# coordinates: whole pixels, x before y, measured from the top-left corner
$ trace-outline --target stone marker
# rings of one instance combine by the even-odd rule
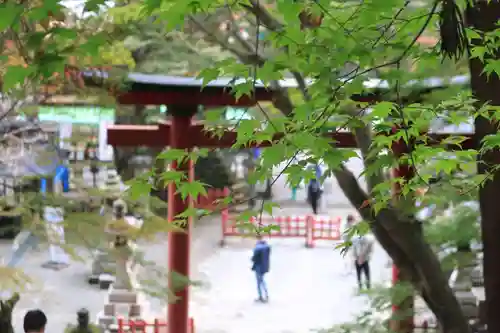
[[[465,316],[470,320],[476,320],[478,317],[478,298],[474,294],[472,290],[472,285],[471,276],[475,262],[470,258],[471,254],[467,253],[460,253],[459,255],[457,268],[454,273],[454,283],[450,283],[459,303],[463,310]]]
[[[61,245],[65,243],[65,235],[63,223],[64,221],[64,213],[62,208],[50,207],[48,206],[44,208],[44,219],[46,223],[46,229],[49,241],[49,260],[41,266],[43,267],[55,270],[60,270],[67,267],[69,264],[69,256],[61,246]]]

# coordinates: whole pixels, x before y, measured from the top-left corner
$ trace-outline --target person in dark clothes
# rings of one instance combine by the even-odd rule
[[[321,195],[321,190],[319,181],[317,179],[313,179],[309,182],[308,189],[308,201],[312,208],[314,214],[317,215],[318,213],[318,208],[319,202]]]
[[[271,249],[269,245],[266,241],[261,238],[263,237],[257,234],[257,242],[255,246],[253,251],[252,262],[252,269],[255,273],[256,277],[258,297],[256,301],[258,302],[267,303],[269,299],[268,291],[267,286],[265,280],[265,274],[269,272],[270,266],[270,257]]]
[[[26,313],[24,317],[24,323],[23,325],[25,333],[44,333],[47,322],[47,318],[43,311],[37,309],[35,310],[31,310]]]

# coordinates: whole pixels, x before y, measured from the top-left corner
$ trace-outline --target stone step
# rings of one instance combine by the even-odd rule
[[[142,308],[141,304],[131,304],[129,311],[129,316],[132,317],[140,317],[142,314]]]
[[[137,292],[133,291],[114,289],[111,288],[110,293],[109,291],[108,299],[110,303],[125,303],[136,304],[138,300],[137,297]]]
[[[112,316],[112,317],[116,316],[116,308],[115,304],[111,303],[109,303],[104,305],[104,309],[103,312],[105,316]]]
[[[108,303],[104,305],[103,312],[105,316],[120,317],[141,317],[143,313],[144,307],[140,304],[118,303]]]
[[[116,323],[116,317],[114,316],[104,315],[104,313],[100,314],[98,316],[97,322],[99,326],[108,327],[111,325]]]

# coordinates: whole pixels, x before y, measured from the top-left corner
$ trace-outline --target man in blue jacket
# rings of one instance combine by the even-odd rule
[[[264,240],[263,240],[261,235],[257,235],[257,242],[254,249],[252,259],[253,264],[252,269],[256,275],[257,286],[258,296],[257,302],[267,303],[269,299],[267,287],[264,277],[265,277],[265,274],[269,272],[270,264],[270,257],[271,249],[268,243]]]

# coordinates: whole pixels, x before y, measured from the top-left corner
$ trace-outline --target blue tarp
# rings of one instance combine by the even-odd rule
[[[63,165],[59,165],[56,169],[56,174],[53,180],[54,183],[62,182],[62,189],[64,193],[70,192],[69,191],[69,168]],[[41,193],[45,193],[47,189],[47,179],[42,179],[40,183],[41,186],[40,191]]]
[[[252,149],[253,151],[253,157],[254,159],[258,159],[260,156],[260,148],[254,148]]]

